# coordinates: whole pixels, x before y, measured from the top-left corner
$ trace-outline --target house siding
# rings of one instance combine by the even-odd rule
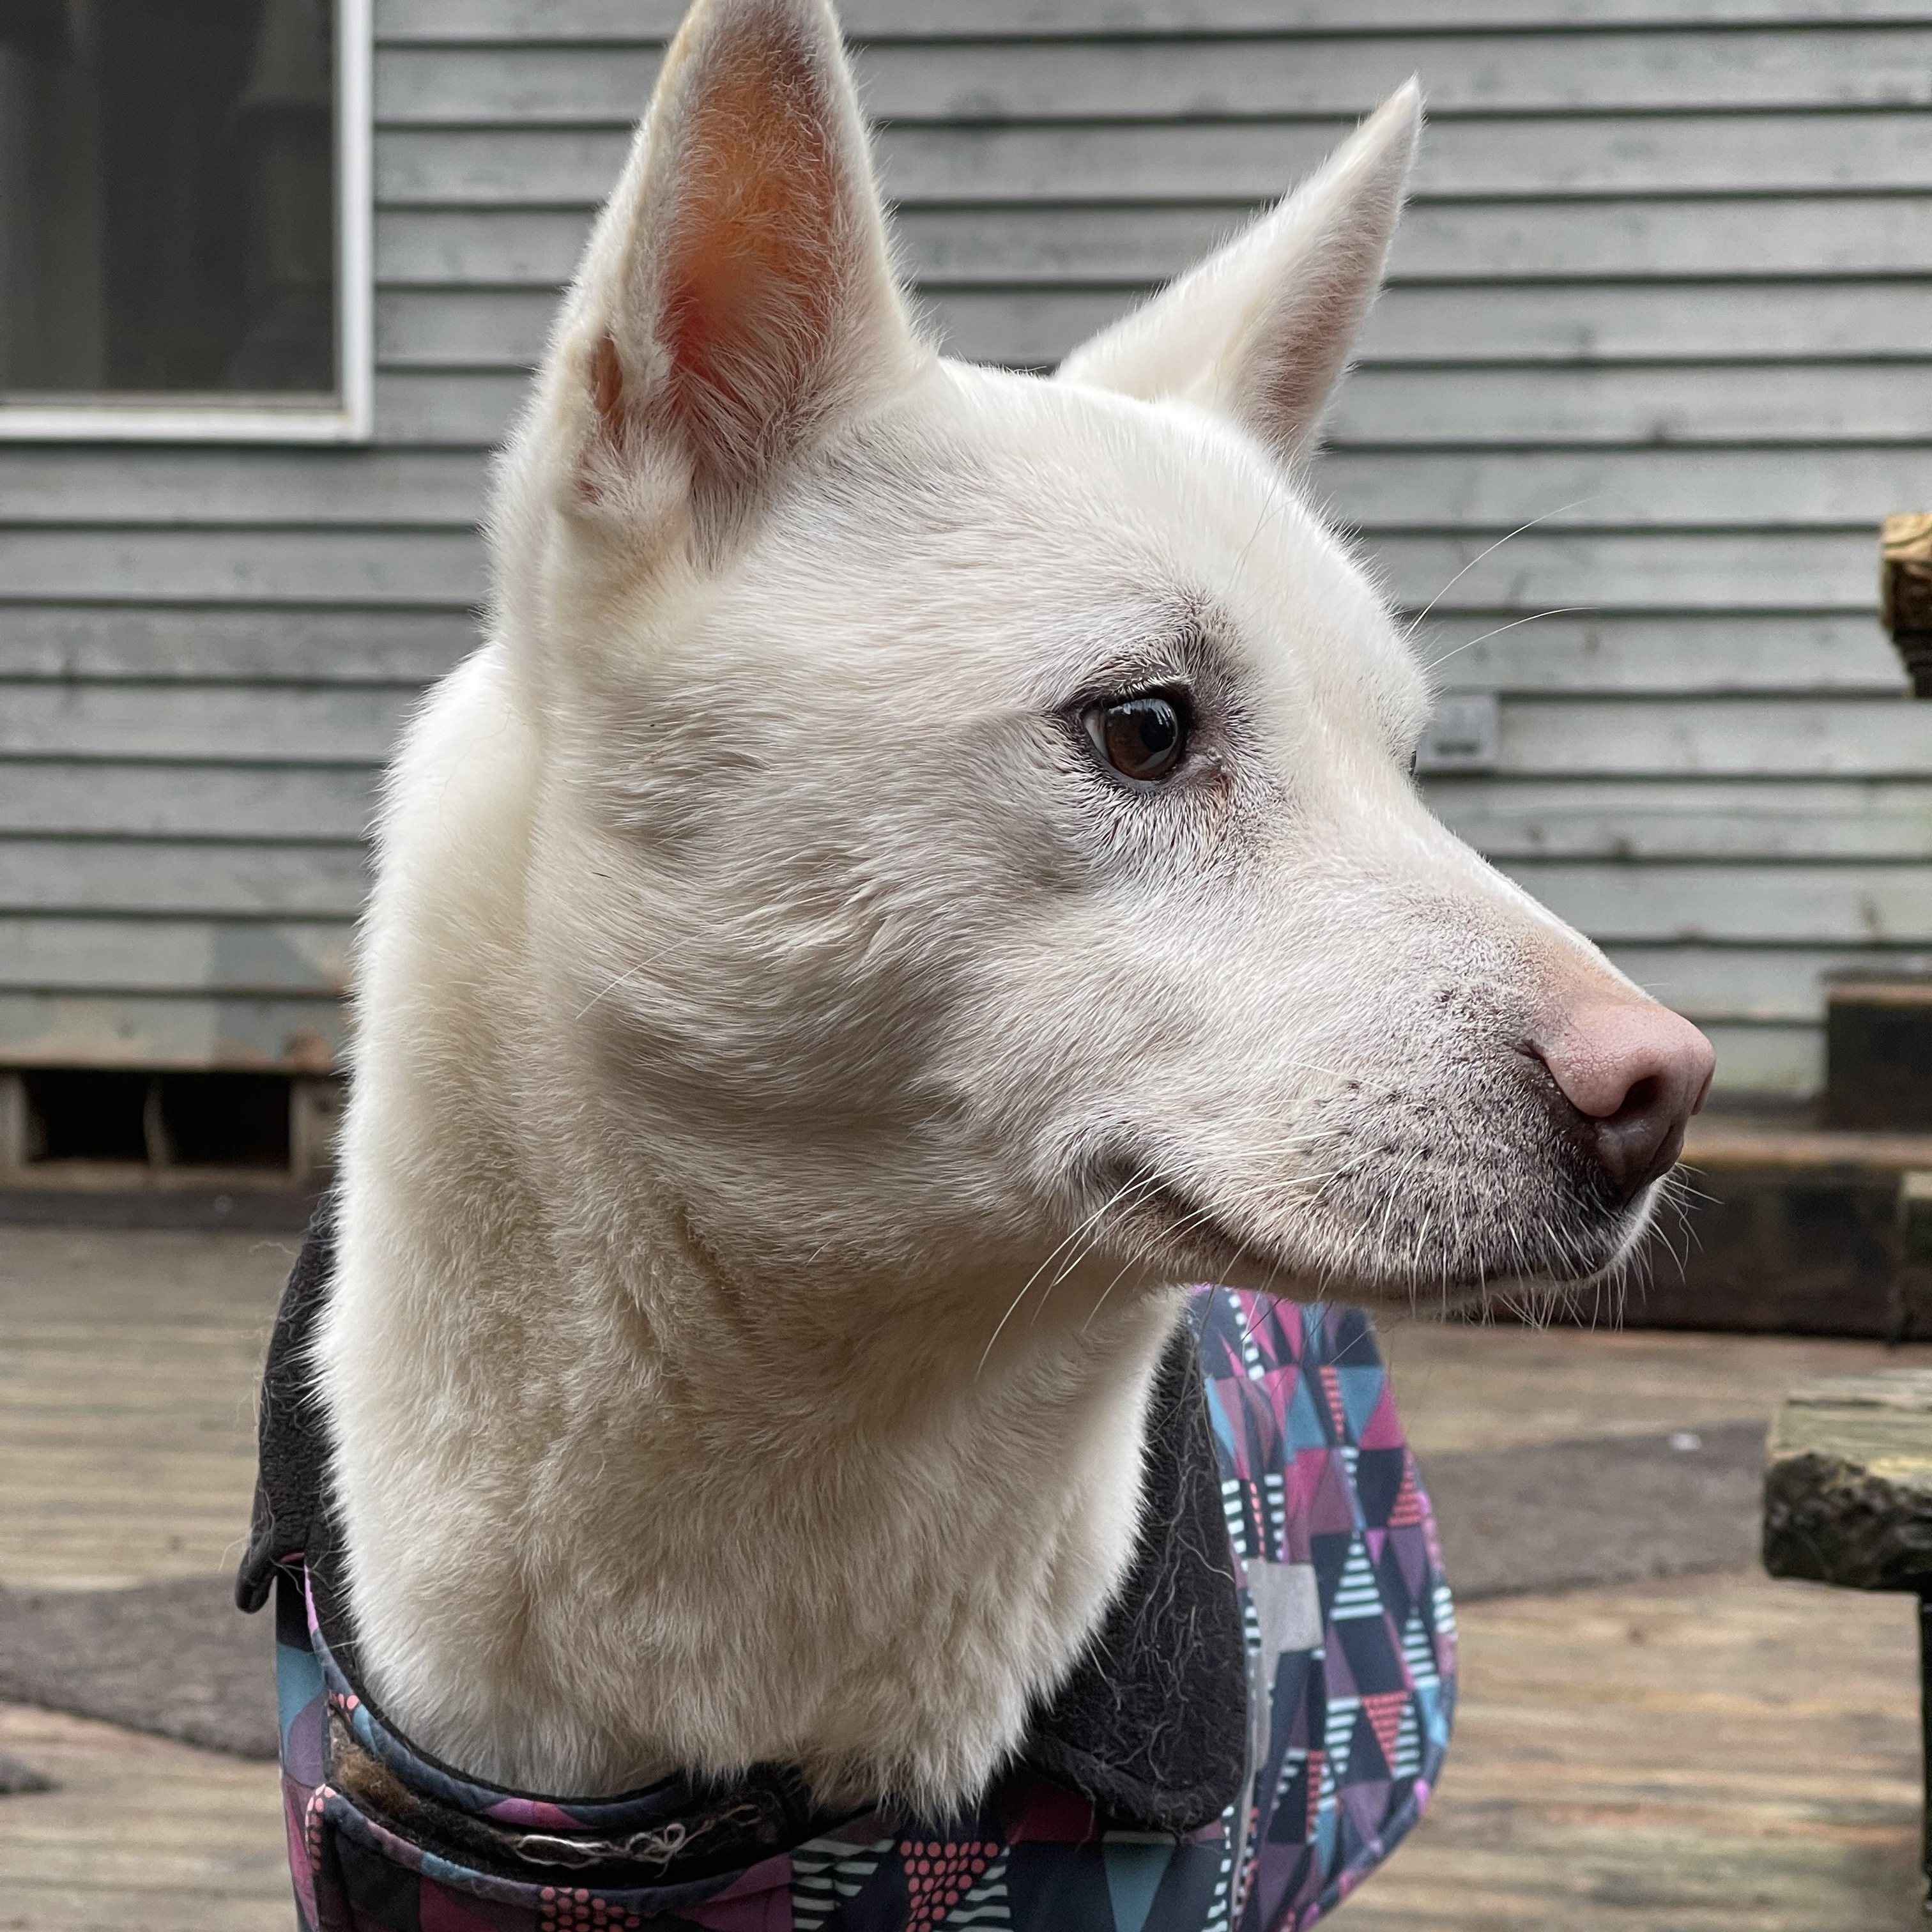
[[[1862,0],[852,0],[844,9],[921,305],[956,354],[1042,367],[1274,196],[1410,72],[1422,76],[1432,115],[1414,205],[1316,482],[1423,628],[1444,688],[1498,694],[1498,769],[1430,785],[1449,822],[1717,1037],[1727,1086],[1803,1092],[1817,1084],[1822,979],[1850,967],[1932,970],[1932,706],[1912,705],[1873,616],[1876,521],[1932,494],[1932,20]],[[350,926],[365,884],[363,831],[377,770],[418,691],[470,646],[486,579],[476,536],[488,452],[516,404],[597,200],[613,179],[677,9],[658,0],[377,0],[375,436],[366,449],[0,446],[0,1062],[324,1067],[340,1048]]]

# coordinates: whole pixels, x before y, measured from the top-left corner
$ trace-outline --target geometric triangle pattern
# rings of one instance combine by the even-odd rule
[[[1144,1932],[1160,1882],[1173,1856],[1175,1840],[1165,1835],[1120,1833],[1109,1834],[1102,1848],[1115,1932]]]
[[[1369,1318],[1360,1310],[1202,1287],[1190,1298],[1248,1659],[1249,1765],[1243,1793],[1219,1820],[1176,1837],[1121,1829],[1070,1789],[1022,1764],[953,1819],[916,1819],[877,1807],[736,1870],[654,1881],[638,1868],[560,1870],[548,1882],[460,1860],[452,1841],[422,1842],[331,1781],[334,1738],[349,1735],[419,1803],[511,1833],[645,1845],[678,1832],[692,1799],[677,1778],[612,1799],[544,1798],[478,1784],[420,1756],[359,1692],[328,1646],[301,1556],[283,1562],[276,1582],[284,1794],[302,1932],[1301,1932],[1349,1894],[1417,1820],[1440,1773],[1455,1702],[1455,1623],[1428,1501],[1400,1431]]]
[[[1232,1932],[1300,1932],[1346,1898],[1418,1820],[1439,1776],[1454,1714],[1456,1652],[1453,1608],[1428,1500],[1402,1433],[1369,1316],[1340,1305],[1289,1304],[1225,1288],[1198,1292],[1194,1311],[1222,1482],[1223,1511],[1244,1579],[1260,1563],[1310,1566],[1320,1611],[1320,1637],[1306,1652],[1252,1658],[1269,1681],[1251,1684],[1258,1748],[1237,1872]],[[1268,1478],[1280,1469],[1282,1501],[1274,1502]]]

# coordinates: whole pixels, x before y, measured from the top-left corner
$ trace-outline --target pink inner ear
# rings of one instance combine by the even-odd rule
[[[691,112],[670,190],[673,209],[664,233],[660,334],[671,369],[662,405],[672,432],[690,453],[696,488],[742,488],[790,442],[819,392],[850,274],[847,185],[838,159],[836,104],[816,51],[790,36],[764,33],[714,50]]]
[[[620,358],[615,342],[608,333],[600,338],[593,354],[592,369],[592,404],[614,441],[621,436],[624,411],[623,379]]]

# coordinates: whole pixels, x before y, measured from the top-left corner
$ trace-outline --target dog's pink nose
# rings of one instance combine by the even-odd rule
[[[1668,1171],[1679,1157],[1689,1118],[1703,1105],[1714,1066],[1714,1051],[1693,1024],[1653,1001],[1599,1000],[1572,1008],[1530,1043],[1580,1119],[1574,1123],[1625,1201]]]

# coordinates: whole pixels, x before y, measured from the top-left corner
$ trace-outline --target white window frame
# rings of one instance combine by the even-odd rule
[[[337,309],[338,381],[332,403],[226,404],[213,393],[186,393],[179,399],[130,404],[104,394],[101,400],[46,406],[0,397],[0,442],[75,441],[344,444],[366,442],[373,429],[374,336],[373,191],[373,0],[335,0]]]

